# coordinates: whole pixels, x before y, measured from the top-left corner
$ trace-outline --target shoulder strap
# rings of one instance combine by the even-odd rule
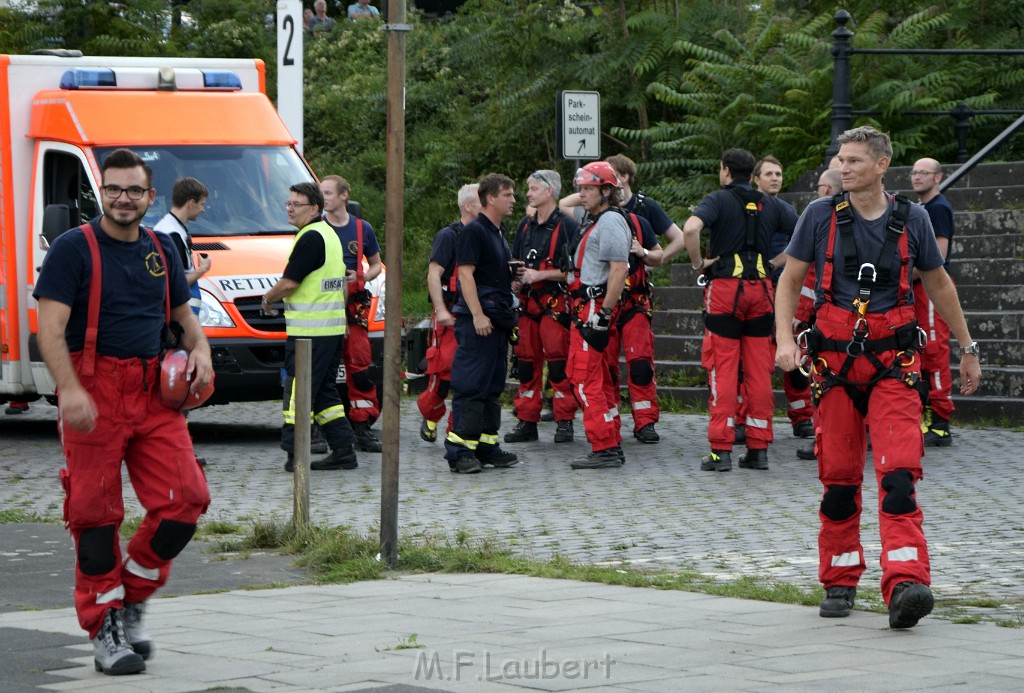
[[[887,222],[887,231],[876,265],[878,273],[878,282],[887,283],[891,279],[894,260],[895,249],[904,235],[910,209],[910,202],[903,194],[890,195],[893,207]]]
[[[90,222],[79,227],[87,242],[91,258],[91,271],[87,318],[87,322],[83,352],[82,371],[83,376],[91,377],[95,371],[95,364],[102,282],[102,262],[95,231]]]
[[[155,234],[151,229],[145,227],[141,227],[149,236],[152,241],[155,245],[163,263],[165,275],[165,325],[170,325],[170,319],[171,311],[169,285],[169,268],[166,257],[161,244]]]
[[[763,207],[763,194],[759,191],[743,188],[728,188],[739,200],[744,210],[746,222],[746,230],[744,247],[745,251],[757,252],[758,228],[758,216]]]
[[[356,273],[357,277],[356,286],[357,291],[364,288],[362,263],[363,255],[363,222],[361,218],[357,217],[356,222],[357,247],[356,254]]]

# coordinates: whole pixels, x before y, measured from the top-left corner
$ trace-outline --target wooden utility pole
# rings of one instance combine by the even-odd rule
[[[402,259],[404,224],[405,90],[405,35],[412,27],[406,23],[406,0],[388,0],[388,22],[381,27],[387,34],[388,57],[387,84],[385,260],[387,268],[385,283],[385,310],[387,318],[385,328],[383,397],[381,414],[382,430],[380,558],[390,568],[397,567],[400,416],[401,386],[402,294]]]

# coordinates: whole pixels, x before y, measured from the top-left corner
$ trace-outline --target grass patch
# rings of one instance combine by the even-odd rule
[[[19,509],[4,509],[0,511],[0,524],[31,523],[51,523],[55,521],[51,518],[41,516],[36,513]]]

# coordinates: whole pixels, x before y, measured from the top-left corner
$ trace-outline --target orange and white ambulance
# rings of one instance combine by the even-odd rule
[[[288,224],[283,204],[293,183],[317,179],[295,147],[296,143],[265,94],[265,65],[260,60],[87,57],[71,52],[57,55],[0,55],[0,402],[54,398],[54,384],[36,347],[37,319],[33,288],[50,242],[61,233],[101,214],[99,164],[112,149],[128,146],[152,167],[156,199],[143,223],[151,227],[170,210],[172,183],[183,175],[197,178],[211,190],[204,215],[189,224],[195,251],[209,254],[213,269],[199,281],[202,300],[200,320],[211,343],[217,388],[211,403],[279,399],[285,335],[283,317],[268,318],[260,316],[260,297],[276,282],[286,263],[296,230]],[[371,329],[376,357],[383,350],[383,274],[372,284]]]

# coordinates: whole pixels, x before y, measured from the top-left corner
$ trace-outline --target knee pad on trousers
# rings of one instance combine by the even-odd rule
[[[629,363],[629,376],[633,383],[640,386],[648,385],[652,380],[654,376],[653,366],[650,361],[643,359],[639,359]]]
[[[528,382],[533,379],[534,366],[534,362],[520,359],[518,362],[518,373],[520,382]]]
[[[174,558],[181,552],[191,539],[196,528],[196,524],[164,519],[160,523],[150,542],[151,547],[158,557],[164,560],[170,560]]]
[[[451,385],[450,380],[439,380],[436,392],[438,397],[442,400],[446,398],[450,390]]]
[[[855,515],[857,510],[856,503],[857,486],[839,485],[829,485],[826,490],[822,499],[820,508],[823,515],[833,521],[843,521]]]
[[[548,361],[548,381],[551,383],[560,383],[566,379],[566,361],[562,360]]]
[[[375,385],[369,374],[368,370],[358,372],[349,374],[352,382],[359,391],[366,392],[374,389]]]
[[[114,569],[116,564],[116,559],[113,547],[117,528],[113,525],[104,526],[85,529],[80,534],[78,540],[77,554],[78,566],[82,573],[88,575],[103,575]]]
[[[906,470],[898,470],[883,476],[881,480],[882,489],[886,492],[881,504],[882,511],[895,515],[911,514],[918,508],[914,496],[915,491],[912,473]]]

